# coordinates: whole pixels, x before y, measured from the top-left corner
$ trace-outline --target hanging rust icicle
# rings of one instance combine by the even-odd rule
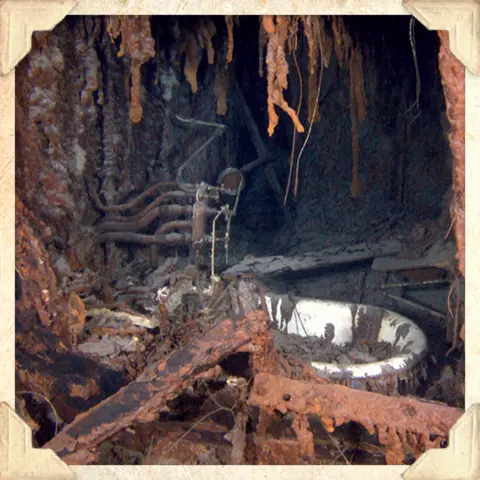
[[[262,20],[262,24],[264,29],[268,34],[272,34],[275,33],[275,29],[276,31],[274,16],[272,15],[264,15]]]
[[[141,66],[151,58],[155,57],[155,42],[151,35],[150,20],[148,16],[140,16],[135,18],[130,32],[130,36],[128,39],[127,50],[131,59],[131,71],[132,75],[131,90],[130,118],[133,123],[137,123],[141,120],[143,112],[141,104]]]
[[[318,84],[318,68],[319,58],[325,68],[329,67],[333,49],[333,42],[326,30],[326,23],[324,18],[319,16],[303,16],[302,21],[304,28],[304,34],[307,40],[309,51],[308,50],[309,62],[308,95],[308,118],[311,119],[314,111],[316,112],[312,122],[319,122],[320,116],[320,112],[316,103]]]
[[[359,143],[358,122],[364,120],[366,115],[366,105],[367,101],[364,86],[364,82],[362,58],[360,47],[357,43],[356,48],[353,48],[350,52],[349,68],[350,74],[350,113],[352,125],[352,155],[353,159],[352,176],[352,182],[350,191],[353,198],[357,198],[361,195],[362,187],[359,176]]]
[[[316,71],[317,62],[318,56],[319,38],[318,25],[318,17],[313,17],[308,15],[306,16],[302,16],[302,19],[304,34],[307,40],[308,46],[309,68],[309,72],[312,76]]]
[[[304,34],[307,40],[308,46],[309,67],[308,88],[308,117],[314,123],[319,120],[319,114],[317,109],[315,116],[313,118],[313,112],[315,108],[315,102],[317,90],[318,72],[318,61],[320,54],[320,17],[308,15],[309,16],[303,16],[302,19]]]
[[[326,36],[324,28],[320,30],[322,38],[319,42],[320,47],[325,66],[327,66],[334,48],[341,68],[345,62],[349,70],[350,82],[350,114],[352,125],[352,156],[353,160],[352,171],[352,181],[350,191],[353,198],[358,198],[365,186],[360,180],[359,173],[359,141],[358,122],[365,120],[367,100],[365,90],[365,86],[363,67],[363,60],[360,45],[353,46],[353,41],[346,28],[342,17],[333,17],[331,22],[333,37],[333,42]]]
[[[304,127],[300,122],[296,113],[288,104],[283,96],[283,92],[288,86],[288,80],[287,80],[289,68],[285,55],[285,46],[287,39],[289,27],[289,18],[285,16],[275,16],[275,22],[272,16],[267,15],[263,17],[263,27],[268,35],[267,56],[266,61],[267,67],[268,97],[267,101],[269,122],[268,130],[269,136],[273,135],[275,128],[278,124],[279,118],[275,110],[275,105],[279,107],[289,115],[299,132],[304,132]]]
[[[201,19],[196,25],[183,26],[181,30],[180,40],[177,44],[177,52],[180,57],[185,55],[184,69],[183,69],[185,77],[191,88],[193,94],[198,93],[198,81],[197,77],[198,69],[205,51],[206,51],[208,64],[212,66],[215,62],[215,50],[213,44],[212,39],[216,34],[216,27],[211,19],[206,20]]]
[[[225,66],[221,64],[216,64],[216,72],[215,81],[214,85],[213,90],[217,103],[217,115],[225,116],[227,112],[228,108],[227,102],[227,98],[229,83],[229,78],[228,71]]]
[[[233,16],[225,16],[225,21],[227,26],[228,38],[227,64],[228,63],[232,62],[233,58],[234,43],[233,30]]]
[[[264,75],[264,68],[263,70],[264,62],[264,52],[268,39],[268,35],[263,22],[260,23],[258,43],[259,55],[259,75],[262,79]]]
[[[127,53],[131,62],[130,112],[130,119],[133,123],[137,123],[141,121],[143,113],[143,109],[141,105],[141,66],[155,56],[155,42],[151,35],[150,16],[122,16],[118,17],[108,17],[106,26],[107,32],[113,42],[121,33],[121,44],[118,54],[119,58]]]
[[[184,75],[191,87],[192,93],[196,94],[198,90],[197,75],[198,68],[201,60],[201,53],[197,42],[197,38],[196,33],[189,31],[185,32],[185,55],[186,53],[184,68]]]
[[[211,19],[205,20],[201,19],[200,32],[201,38],[203,42],[203,47],[207,50],[207,54],[208,64],[211,65],[214,63],[215,55],[215,51],[212,42],[212,38],[216,33],[216,27]]]
[[[121,17],[117,16],[111,16],[106,18],[106,30],[111,39],[112,44],[117,39],[121,32]]]
[[[288,54],[292,54],[297,51],[298,43],[298,30],[299,26],[300,16],[291,16],[289,23],[289,32],[287,44],[288,44]]]
[[[331,60],[333,49],[333,42],[331,37],[327,33],[326,26],[326,22],[324,17],[319,17],[319,28],[320,48],[322,60],[324,67],[328,69]]]
[[[332,17],[332,30],[333,34],[334,42],[333,41],[335,51],[339,61],[339,66],[342,67],[345,55],[344,49],[345,45],[343,37],[344,35],[344,25],[343,21],[341,17]]]

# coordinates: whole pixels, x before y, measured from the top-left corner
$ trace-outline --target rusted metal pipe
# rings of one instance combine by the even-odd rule
[[[158,218],[174,218],[183,215],[187,216],[192,214],[192,206],[174,205],[164,205],[152,209],[137,221],[121,222],[106,221],[97,225],[96,229],[98,233],[102,233],[112,231],[119,231],[123,232],[128,231],[136,231],[146,227]]]
[[[177,220],[175,221],[171,221],[164,224],[159,227],[155,232],[155,236],[170,233],[176,230],[186,230],[188,231],[192,229],[192,222],[185,220]]]
[[[103,204],[100,199],[93,183],[93,180],[87,178],[86,180],[87,190],[96,208],[104,212],[120,212],[132,209],[148,197],[152,195],[159,190],[163,189],[173,188],[177,185],[173,182],[160,182],[152,186],[128,202],[124,204],[112,205],[108,206]]]
[[[185,192],[179,191],[173,191],[171,192],[166,192],[162,194],[153,201],[146,206],[142,211],[134,215],[129,216],[115,215],[110,215],[103,220],[100,224],[106,222],[123,222],[138,221],[144,216],[151,210],[159,206],[169,200],[175,200],[176,203],[181,200],[187,198],[192,198],[193,196]]]
[[[196,251],[201,249],[205,242],[206,226],[206,215],[207,205],[202,201],[197,201],[193,207],[193,213],[192,236],[192,244]]]
[[[191,235],[187,234],[171,233],[163,235],[148,235],[131,232],[107,232],[95,238],[97,244],[109,242],[130,243],[136,243],[146,245],[187,245],[191,244],[192,239]]]

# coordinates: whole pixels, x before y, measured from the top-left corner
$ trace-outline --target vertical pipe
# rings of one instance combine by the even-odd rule
[[[207,206],[203,201],[198,201],[194,204],[193,211],[192,243],[194,248],[198,253],[205,241],[205,221]]]

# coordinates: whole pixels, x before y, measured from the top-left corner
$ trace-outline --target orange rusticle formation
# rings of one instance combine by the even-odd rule
[[[341,67],[346,63],[350,74],[350,112],[352,124],[352,154],[353,158],[351,196],[356,199],[364,189],[359,177],[359,143],[358,122],[365,119],[367,100],[365,91],[362,53],[359,44],[355,46],[341,17],[333,17],[331,21],[331,32],[327,30],[326,18],[319,16],[281,16],[263,15],[259,33],[259,75],[263,77],[263,55],[265,44],[267,44],[268,113],[269,119],[268,134],[272,135],[279,120],[275,108],[276,104],[290,115],[298,132],[303,132],[304,128],[298,117],[300,106],[296,113],[283,98],[283,92],[287,87],[288,64],[286,59],[285,42],[287,42],[290,54],[295,54],[298,41],[298,21],[302,21],[304,34],[308,45],[308,119],[313,123],[318,121],[320,117],[317,103],[320,90],[318,70],[319,65],[328,69],[334,49]],[[300,84],[302,84],[300,73]]]
[[[337,22],[337,17],[332,17],[332,22],[331,27],[332,25],[333,39],[333,45],[334,49],[339,61],[339,66],[342,67],[343,65],[343,59],[342,38],[342,34],[340,30],[341,26]],[[340,21],[342,17],[338,17]],[[342,24],[343,27],[343,21]]]
[[[349,64],[350,76],[350,113],[352,124],[352,155],[353,159],[351,192],[352,198],[357,198],[361,192],[361,187],[358,170],[359,164],[359,145],[358,122],[364,120],[366,115],[366,105],[367,101],[364,86],[364,81],[362,55],[358,44],[351,52]]]
[[[227,46],[215,55],[215,49],[212,39],[217,33],[217,29],[211,19],[201,19],[199,23],[194,27],[190,26],[182,28],[181,40],[176,47],[180,55],[185,55],[185,63],[183,68],[183,72],[194,94],[198,93],[198,83],[197,78],[198,68],[202,59],[205,49],[209,66],[216,63],[216,73],[214,89],[214,94],[217,100],[217,115],[226,115],[227,111],[227,97],[228,83],[227,66],[233,59],[233,27],[234,19],[230,16],[226,16],[225,21],[227,25],[227,31],[228,35]]]
[[[227,62],[228,63],[232,62],[233,58],[234,43],[233,30],[233,17],[231,16],[225,16],[225,19],[227,27],[228,37]]]
[[[202,18],[198,24],[185,26],[181,29],[181,39],[177,46],[177,50],[180,56],[185,55],[184,72],[185,77],[190,85],[193,94],[198,93],[198,82],[197,77],[198,69],[205,50],[207,54],[208,65],[216,64],[216,74],[214,88],[214,94],[217,100],[217,115],[226,115],[227,111],[227,95],[229,83],[228,64],[232,62],[234,46],[233,29],[234,23],[239,24],[233,16],[225,16],[225,20],[227,28],[227,38],[226,42],[219,51],[215,52],[215,48],[212,39],[217,33],[216,27],[211,19],[206,20]]]
[[[268,36],[267,53],[266,63],[267,67],[268,97],[267,101],[269,122],[268,130],[269,136],[273,135],[275,128],[278,124],[279,118],[275,110],[275,105],[279,107],[288,114],[299,132],[304,132],[304,127],[300,122],[296,113],[288,104],[283,96],[283,92],[288,86],[288,82],[287,78],[289,69],[286,59],[285,46],[288,37],[290,20],[288,16],[277,16],[274,18],[268,15],[263,17],[262,26],[259,28],[264,28]]]
[[[360,194],[362,189],[358,171],[359,163],[359,145],[358,122],[364,120],[366,113],[366,106],[367,102],[364,84],[363,61],[360,46],[354,47],[350,36],[341,17],[333,17],[331,23],[332,35],[327,34],[325,18],[317,16],[302,16],[302,21],[304,28],[304,33],[307,40],[309,52],[308,107],[308,117],[314,122],[319,120],[318,107],[314,118],[312,118],[316,106],[319,56],[323,63],[323,67],[328,68],[334,49],[341,67],[346,62],[350,75],[350,112],[352,124],[352,155],[353,159],[351,193],[353,198],[357,198]]]
[[[119,58],[127,52],[131,61],[131,79],[130,118],[133,123],[141,122],[143,111],[141,104],[141,66],[151,58],[155,57],[155,42],[151,35],[150,20],[149,16],[122,16],[118,17],[110,17],[107,21],[107,32],[113,41],[121,34],[122,42],[118,54]]]
[[[332,28],[334,43],[334,48],[339,61],[340,68],[341,66],[342,68],[344,60],[348,54],[352,47],[352,40],[345,27],[342,17],[332,17]]]
[[[439,54],[439,65],[445,97],[447,117],[451,127],[449,134],[449,140],[453,156],[453,221],[455,225],[455,232],[457,248],[458,269],[463,277],[465,273],[465,69],[463,65],[452,53],[449,47],[449,36],[447,31],[438,31],[441,43]]]
[[[350,113],[352,125],[352,154],[353,158],[351,192],[352,198],[357,198],[361,193],[363,188],[359,176],[359,143],[358,122],[365,119],[367,100],[365,90],[362,53],[359,44],[354,47],[353,41],[344,24],[342,17],[333,17],[331,24],[333,40],[326,33],[324,20],[319,17],[315,17],[315,21],[307,18],[303,23],[309,46],[309,67],[310,71],[309,84],[309,100],[308,104],[309,118],[315,106],[316,74],[318,50],[320,50],[324,66],[328,68],[333,48],[338,58],[340,68],[345,63],[348,67],[350,75]]]
[[[207,50],[207,54],[208,64],[211,65],[214,63],[215,55],[215,51],[212,42],[212,38],[216,33],[216,27],[211,19],[205,20],[202,17],[200,25],[200,33],[201,47]],[[232,41],[233,43],[233,36]]]
[[[192,93],[196,94],[198,90],[197,75],[198,69],[201,59],[202,49],[199,53],[199,46],[197,43],[197,37],[195,32],[189,31],[185,31],[185,41],[184,45],[185,51],[185,55],[184,74],[186,78],[192,89]]]
[[[353,41],[347,30],[341,17],[333,17],[331,25],[333,34],[333,47],[338,58],[340,67],[345,63],[348,67],[350,76],[350,113],[352,125],[352,156],[353,160],[352,171],[352,181],[350,191],[353,198],[358,198],[363,190],[363,186],[359,177],[359,141],[358,122],[364,120],[366,116],[366,109],[367,101],[365,89],[365,84],[363,68],[363,59],[361,49],[359,43],[355,47]],[[328,53],[331,55],[332,44]]]
[[[320,16],[283,16],[263,15],[259,33],[259,75],[263,77],[263,54],[265,45],[267,45],[268,114],[269,118],[268,133],[272,135],[279,119],[275,109],[275,105],[280,107],[289,114],[298,132],[303,132],[304,128],[297,115],[284,99],[283,92],[288,86],[287,78],[289,70],[286,58],[285,43],[287,42],[289,49],[289,53],[294,53],[297,45],[298,21],[302,21],[304,34],[308,45],[309,69],[308,88],[308,117],[313,123],[319,120],[319,110],[316,104],[318,95],[318,67],[322,61],[322,66],[328,69],[334,49],[339,61],[339,65],[347,64],[350,72],[352,129],[353,133],[352,148],[354,159],[352,190],[353,197],[359,195],[358,163],[358,129],[357,122],[365,119],[366,99],[364,84],[362,55],[359,46],[354,48],[352,40],[346,29],[341,17],[334,17],[331,21],[331,31],[327,30],[327,22],[325,18]]]
[[[298,45],[298,32],[300,19],[303,17],[299,16],[291,16],[290,19],[289,31],[289,35],[287,40],[288,50],[288,54],[292,54],[296,52]]]
[[[319,114],[318,109],[314,119],[313,116],[313,112],[315,108],[318,75],[317,70],[319,54],[319,47],[320,39],[319,30],[320,26],[318,17],[307,16],[303,17],[304,33],[308,43],[309,68],[308,87],[308,118],[315,122],[319,120]]]
[[[225,116],[227,112],[228,108],[227,101],[227,96],[229,84],[229,80],[228,71],[223,65],[217,63],[216,69],[216,73],[215,82],[213,90],[217,103],[217,115]]]
[[[196,30],[184,28],[183,33],[182,41],[178,48],[180,56],[185,54],[184,75],[191,87],[192,93],[196,94],[198,91],[197,72],[205,49],[207,52],[207,58],[210,65],[214,64],[215,58],[215,52],[212,41],[213,36],[216,34],[216,28],[212,20],[206,20],[201,19]]]
[[[261,24],[259,30],[258,44],[259,64],[259,75],[262,79],[264,76],[264,52],[268,39],[268,33],[265,28],[263,24]],[[272,16],[263,16],[269,18]]]
[[[304,28],[304,34],[307,40],[309,50],[308,54],[309,58],[308,100],[308,118],[315,122],[319,121],[319,108],[316,109],[315,118],[313,118],[313,114],[316,102],[318,85],[318,59],[320,58],[325,68],[329,67],[333,49],[333,41],[326,31],[326,23],[324,17],[316,16],[302,16],[302,21]]]

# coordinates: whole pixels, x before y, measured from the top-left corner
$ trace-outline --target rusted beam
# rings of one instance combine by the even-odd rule
[[[242,90],[235,79],[235,90],[237,94],[245,123],[259,158],[256,162],[259,164],[264,162],[268,162],[270,155],[268,150],[260,134],[258,127],[249,107]],[[264,171],[268,182],[280,207],[283,209],[283,202],[284,194],[277,177],[274,169],[271,164],[266,163],[264,167]]]
[[[91,464],[97,456],[93,451],[99,444],[118,432],[130,426],[135,422],[152,422],[168,401],[179,395],[187,386],[193,382],[196,376],[210,369],[240,349],[245,350],[255,337],[268,329],[268,316],[263,312],[255,311],[249,313],[236,324],[230,319],[224,320],[202,338],[195,340],[184,348],[179,350],[168,358],[154,363],[143,372],[136,381],[125,387],[87,412],[79,416],[44,447],[54,450],[63,460],[70,464]]]
[[[447,439],[449,431],[463,413],[461,410],[437,403],[422,401],[409,397],[390,397],[375,393],[355,390],[339,385],[322,385],[317,383],[292,380],[282,376],[260,373],[256,376],[248,403],[270,412],[277,411],[284,413],[291,412],[300,415],[318,415],[327,431],[332,432],[339,426],[351,420],[363,425],[371,435],[377,434],[380,442],[387,447],[387,463],[400,463],[405,444],[411,446],[418,455],[427,449],[439,447],[442,439]]]

